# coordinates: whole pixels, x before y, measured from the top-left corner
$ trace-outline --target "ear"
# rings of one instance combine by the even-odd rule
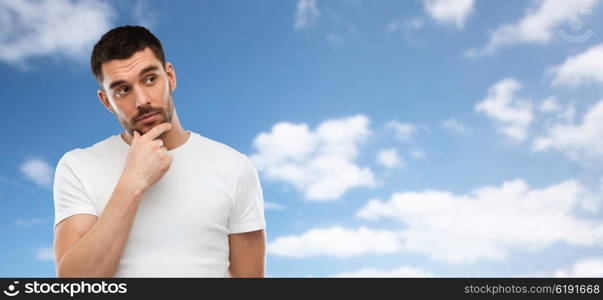
[[[165,66],[166,74],[168,77],[169,82],[171,91],[173,92],[176,89],[177,83],[175,70],[172,64],[168,62],[166,62]]]
[[[112,108],[105,92],[101,89],[100,88],[97,92],[97,95],[100,101],[103,105],[109,112],[114,114],[114,112]]]

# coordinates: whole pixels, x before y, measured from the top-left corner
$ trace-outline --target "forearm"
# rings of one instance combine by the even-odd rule
[[[250,278],[248,277],[258,278],[265,277],[265,271],[264,262],[262,261],[261,263],[257,262],[243,266],[229,267],[229,274],[231,278]]]
[[[249,232],[238,234],[233,234],[229,235],[229,249],[230,253],[229,258],[230,263],[229,270],[230,277],[265,277],[265,237],[264,230],[259,230],[257,231]]]
[[[84,235],[64,253],[57,267],[59,277],[112,277],[117,268],[137,211],[142,192],[131,188],[123,177],[117,185],[101,216],[88,232]]]

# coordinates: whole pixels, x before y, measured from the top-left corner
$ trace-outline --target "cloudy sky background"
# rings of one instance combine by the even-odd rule
[[[55,276],[52,255],[52,183],[55,164],[67,150],[89,146],[122,129],[95,97],[97,87],[87,65],[92,46],[108,28],[125,24],[147,25],[163,42],[167,60],[174,64],[179,84],[174,96],[183,127],[227,144],[251,157],[259,171],[265,195],[268,243],[267,275],[280,277],[377,276],[603,276],[603,88],[603,6],[596,0],[482,1],[478,0],[368,1],[361,0],[221,1],[30,1],[0,0],[0,96],[3,112],[0,122],[3,143],[0,149],[0,276]]]

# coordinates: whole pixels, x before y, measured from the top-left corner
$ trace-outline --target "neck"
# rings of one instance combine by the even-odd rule
[[[178,147],[185,143],[189,139],[190,133],[184,130],[181,125],[178,118],[176,111],[174,109],[174,112],[171,123],[172,124],[172,128],[159,137],[162,139],[167,150],[170,150]],[[128,131],[124,131],[121,135],[122,139],[130,146],[132,138]]]

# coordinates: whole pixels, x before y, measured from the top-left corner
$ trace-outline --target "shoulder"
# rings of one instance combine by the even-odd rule
[[[59,161],[59,164],[65,164],[69,165],[78,164],[82,162],[88,162],[95,159],[103,156],[114,151],[117,145],[116,144],[118,136],[114,135],[85,148],[76,148],[69,151],[63,154]]]
[[[193,132],[192,137],[196,139],[197,144],[207,155],[213,159],[219,160],[222,162],[231,162],[236,164],[240,164],[247,159],[246,155],[227,145],[209,138]]]
[[[196,144],[198,148],[204,154],[202,155],[206,160],[207,166],[211,166],[212,169],[217,172],[238,180],[247,173],[253,173],[257,172],[252,160],[248,156],[225,144],[197,134],[195,134]]]

